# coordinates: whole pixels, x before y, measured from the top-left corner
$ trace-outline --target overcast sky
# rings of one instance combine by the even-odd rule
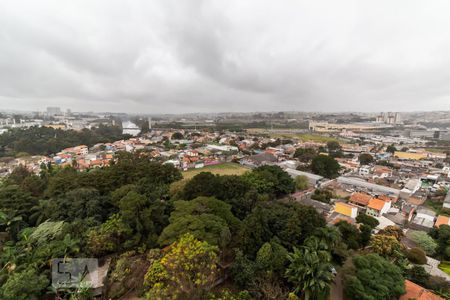
[[[0,0],[0,109],[44,110],[47,105],[78,111],[100,111],[166,113],[240,111],[392,111],[419,110],[450,110],[450,4],[449,0],[417,1],[410,0],[362,1],[317,1],[210,0],[200,1],[192,0],[72,1]]]

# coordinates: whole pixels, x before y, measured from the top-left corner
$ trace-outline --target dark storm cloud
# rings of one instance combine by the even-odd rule
[[[343,1],[241,1],[188,0],[134,1],[7,1],[0,0],[0,107],[37,110],[52,105],[81,110],[178,113],[182,112],[279,110],[370,111],[393,110],[450,109],[450,37],[447,13],[450,5],[445,1]]]

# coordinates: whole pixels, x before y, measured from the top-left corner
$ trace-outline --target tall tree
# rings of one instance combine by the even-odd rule
[[[231,238],[231,234],[236,232],[240,222],[231,212],[231,206],[222,201],[216,199],[212,197],[199,197],[190,201],[174,201],[175,208],[170,217],[170,223],[163,231],[159,239],[160,245],[169,245],[185,233],[191,233],[197,238],[209,242],[210,244],[223,246],[227,245]]]
[[[202,242],[198,240],[191,234],[186,234],[170,246],[167,252],[160,258],[154,259],[145,276],[145,283],[150,289],[146,295],[146,299],[203,299],[208,293],[212,287],[217,277],[218,265],[217,247],[211,245],[206,242]]]
[[[405,293],[404,280],[401,270],[396,266],[380,256],[376,254],[366,254],[368,255],[357,256],[352,259],[352,264],[343,271],[344,277],[344,290],[346,299],[353,300],[366,300],[389,299],[398,299],[401,295]]]
[[[210,197],[215,195],[219,188],[219,177],[209,172],[201,172],[193,177],[190,181],[188,181],[184,187],[183,192],[183,199],[190,200],[202,196]]]
[[[437,249],[437,253],[441,256],[445,257],[446,258],[450,258],[450,226],[448,225],[440,225],[439,228],[433,228],[429,233],[431,237],[435,239],[438,245]]]
[[[363,153],[359,155],[358,159],[361,165],[367,165],[373,162],[374,160],[373,156],[371,154],[365,153]]]
[[[312,161],[311,165],[311,169],[314,173],[322,176],[328,178],[336,178],[339,174],[340,166],[338,162],[333,158],[329,156],[323,155],[317,155]]]
[[[401,256],[402,245],[400,243],[395,237],[381,234],[377,234],[372,236],[369,244],[369,248],[374,252],[386,258],[397,258]]]
[[[271,166],[267,165],[265,166],[261,166],[246,174],[244,174],[244,178],[246,178],[250,184],[256,185],[257,190],[261,192],[273,195],[279,197],[291,193],[295,191],[295,183],[289,174],[282,169],[278,166]]]
[[[311,161],[317,154],[317,151],[313,148],[297,148],[294,154],[294,158],[296,158],[301,162],[307,163]]]
[[[335,225],[339,230],[341,233],[343,241],[347,244],[348,248],[353,249],[357,249],[361,247],[361,234],[357,227],[345,221],[340,221]]]
[[[282,245],[291,252],[293,246],[300,245],[319,228],[324,227],[326,223],[323,217],[319,215],[314,208],[294,203],[287,204],[276,202],[274,203],[260,203],[255,208],[244,220],[239,230],[238,237],[240,248],[247,255],[253,259],[256,253],[265,242],[269,242],[273,237],[277,237]]]
[[[396,147],[392,144],[388,146],[387,145],[386,152],[392,153],[392,154],[396,151],[397,151]]]
[[[327,148],[330,152],[337,151],[341,149],[341,144],[340,146],[339,142],[335,141],[331,141],[327,142]]]

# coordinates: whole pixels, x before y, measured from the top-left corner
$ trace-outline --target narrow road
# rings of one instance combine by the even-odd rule
[[[341,276],[339,271],[335,277],[334,282],[331,288],[330,296],[330,300],[343,300],[343,289]]]

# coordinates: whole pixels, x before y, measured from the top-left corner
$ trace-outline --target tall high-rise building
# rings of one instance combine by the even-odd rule
[[[395,115],[395,124],[399,124],[402,123],[400,115],[400,113],[396,112]]]
[[[386,113],[382,113],[376,117],[376,122],[384,123],[393,125],[400,124],[401,122],[400,114],[398,112],[392,113],[394,112],[390,112]]]
[[[57,115],[61,115],[61,111],[60,107],[47,107],[47,115],[52,116]]]

